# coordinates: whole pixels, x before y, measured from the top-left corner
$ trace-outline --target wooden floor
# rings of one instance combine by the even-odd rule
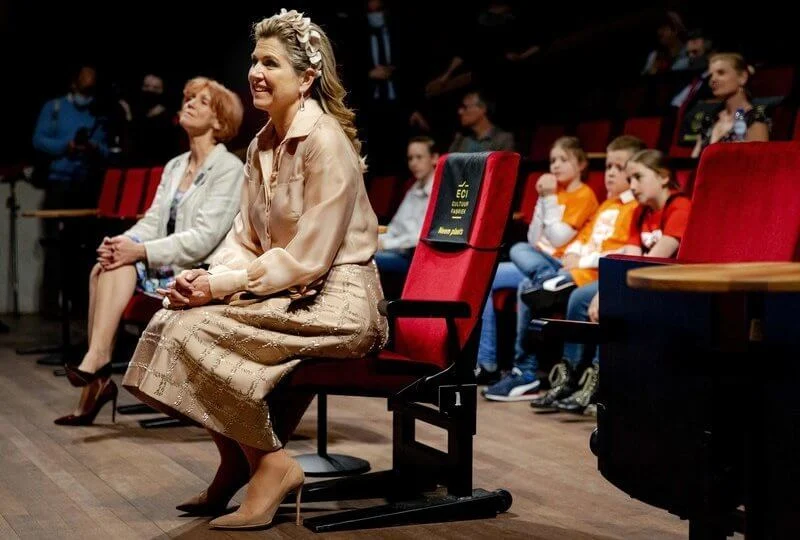
[[[212,478],[217,464],[215,449],[206,434],[196,427],[145,431],[134,421],[140,417],[118,416],[116,425],[111,423],[110,405],[100,413],[96,426],[78,428],[54,426],[53,419],[72,410],[78,393],[65,379],[52,376],[52,369],[37,366],[32,356],[16,356],[14,346],[43,341],[47,335],[57,338],[57,326],[30,318],[12,322],[17,329],[12,335],[0,336],[0,538],[256,538],[311,538],[316,535],[292,523],[288,513],[269,531],[234,533],[207,530],[207,519],[181,518],[174,505],[202,490]],[[509,489],[515,499],[511,510],[497,519],[330,534],[334,538],[503,538],[578,539],[599,538],[650,539],[687,538],[688,526],[678,518],[630,498],[603,479],[587,446],[594,418],[534,414],[526,403],[499,404],[480,401],[474,463],[476,487]],[[390,418],[383,400],[358,398],[330,398],[330,451],[368,458],[375,471],[390,466]],[[313,405],[288,448],[293,453],[312,452],[315,446],[315,409]],[[320,503],[304,505],[304,515],[310,517],[320,511],[364,505],[360,503]],[[121,403],[134,403],[133,397],[121,390]],[[422,440],[435,441],[439,434],[426,431]]]

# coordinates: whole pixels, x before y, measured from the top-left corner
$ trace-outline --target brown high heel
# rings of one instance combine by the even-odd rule
[[[304,484],[305,478],[303,471],[299,464],[292,458],[291,463],[274,493],[275,497],[262,512],[252,516],[245,516],[239,510],[212,520],[209,525],[212,529],[250,529],[266,527],[272,523],[274,516],[285,497],[292,492],[296,492],[295,510],[296,516],[296,525],[301,525],[301,513],[300,509],[302,489]]]
[[[54,423],[58,425],[73,426],[85,426],[92,425],[98,413],[107,402],[111,401],[113,406],[112,409],[112,422],[116,423],[115,420],[118,392],[118,388],[113,380],[109,379],[97,397],[94,405],[91,410],[83,414],[79,415],[70,414],[56,419]]]

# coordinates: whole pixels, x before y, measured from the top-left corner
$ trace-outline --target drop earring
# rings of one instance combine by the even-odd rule
[[[300,111],[304,111],[305,109],[305,101],[303,93],[301,91],[300,96]]]

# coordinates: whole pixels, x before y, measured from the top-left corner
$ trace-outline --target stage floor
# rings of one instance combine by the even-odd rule
[[[0,337],[0,538],[221,538],[238,537],[311,538],[316,535],[290,521],[294,510],[288,506],[276,519],[276,525],[267,531],[234,533],[208,530],[206,518],[182,518],[174,506],[205,488],[218,464],[211,439],[199,428],[141,429],[135,421],[144,417],[119,416],[112,425],[110,404],[99,414],[96,426],[77,428],[54,426],[53,419],[72,410],[78,393],[63,377],[53,377],[51,368],[37,367],[34,356],[16,356],[13,347],[58,338],[57,325],[27,317],[10,322],[17,332]],[[595,418],[552,414],[535,414],[526,403],[498,404],[480,400],[474,464],[475,486],[487,489],[506,488],[515,498],[511,510],[497,519],[328,534],[333,538],[405,538],[666,539],[688,537],[688,525],[673,516],[632,499],[601,478],[587,444]],[[368,458],[375,471],[390,466],[391,421],[384,399],[329,398],[330,437],[329,451]],[[313,403],[288,449],[292,453],[314,452],[316,409]],[[315,503],[302,506],[306,518],[323,511],[363,506],[369,501],[350,503]],[[437,432],[424,430],[422,440],[444,442]],[[122,389],[121,405],[136,402]]]

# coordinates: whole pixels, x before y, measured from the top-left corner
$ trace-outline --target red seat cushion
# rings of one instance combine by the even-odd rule
[[[133,323],[142,326],[146,326],[155,313],[162,308],[162,303],[161,299],[141,293],[136,292],[126,306],[121,319],[124,322]]]
[[[387,397],[412,383],[420,377],[430,375],[439,369],[428,363],[416,362],[404,356],[388,351],[381,351],[381,354],[353,359],[327,359],[305,358],[290,374],[286,382],[295,390],[319,391],[330,394],[356,395],[382,397]]]

